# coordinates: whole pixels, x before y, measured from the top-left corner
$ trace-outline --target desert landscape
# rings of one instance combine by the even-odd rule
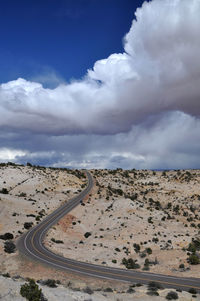
[[[134,259],[136,269],[172,275],[196,277],[200,276],[199,266],[190,262],[188,248],[192,248],[193,241],[200,242],[200,217],[199,213],[200,203],[200,170],[170,171],[125,171],[120,169],[112,171],[106,170],[90,171],[97,182],[87,201],[61,220],[56,226],[51,229],[47,235],[46,244],[49,248],[67,257],[82,261],[121,268],[126,268],[128,258]],[[63,244],[55,244],[52,239],[62,240]],[[199,258],[198,251],[196,255]]]
[[[161,301],[172,300],[189,301],[200,300],[200,55],[200,0],[74,0],[40,1],[10,0],[0,2],[1,43],[0,52],[0,275],[0,301]]]
[[[200,191],[200,170],[192,170],[158,171],[115,169],[117,170],[90,170],[95,183],[91,192],[81,203],[49,230],[45,239],[45,245],[54,252],[73,259],[105,266],[112,266],[127,269],[187,277],[200,277],[199,266],[199,246],[200,218],[199,213]],[[48,278],[59,280],[56,290],[43,285],[45,294],[51,296],[49,300],[54,300],[54,292],[59,292],[61,301],[64,288],[70,300],[86,300],[84,289],[90,287],[93,292],[97,291],[90,300],[106,300],[105,291],[108,287],[108,281],[85,278],[55,270],[31,261],[18,253],[16,246],[17,239],[62,204],[76,195],[86,187],[87,181],[84,171],[65,169],[46,168],[29,164],[25,166],[9,163],[0,165],[0,214],[1,218],[0,231],[0,256],[1,260],[0,271],[2,277],[0,278],[1,290],[7,298],[1,296],[2,300],[11,300],[11,294],[18,294],[18,299],[22,298],[14,288],[19,286],[29,277],[41,282]],[[109,281],[109,288],[107,292],[110,300],[133,300],[130,294],[134,293],[135,300],[150,300],[151,288],[149,293],[148,287],[134,284],[134,288],[127,284],[118,284]],[[180,300],[191,300],[191,294],[186,292],[179,292]],[[170,289],[159,290],[160,299],[165,298]],[[15,283],[11,290],[8,284],[11,280]],[[80,296],[75,296],[77,290],[81,291]]]

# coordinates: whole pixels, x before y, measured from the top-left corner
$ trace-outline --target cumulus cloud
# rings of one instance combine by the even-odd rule
[[[14,150],[7,148],[1,148],[0,151],[0,162],[4,162],[5,160],[9,161],[10,160],[14,160],[18,157],[22,157],[26,155],[26,153],[20,150],[15,150],[14,148]]]
[[[0,128],[2,132],[24,136],[31,135],[32,139],[37,139],[43,135],[47,141],[49,156],[55,164],[64,164],[86,166],[114,167],[118,164],[126,167],[131,164],[140,167],[158,167],[163,164],[170,167],[174,160],[163,163],[163,158],[172,152],[176,158],[177,166],[185,159],[192,167],[197,159],[196,155],[199,150],[199,145],[195,139],[199,140],[200,92],[200,62],[199,58],[200,40],[199,30],[200,26],[200,0],[154,0],[150,2],[144,2],[141,8],[137,9],[131,28],[124,38],[124,53],[112,54],[107,58],[96,62],[93,68],[88,71],[84,79],[66,84],[64,83],[53,89],[44,88],[40,83],[28,81],[22,78],[0,85]],[[24,158],[32,152],[38,152],[45,146],[40,143],[40,150],[23,141],[23,145],[27,150],[27,154],[19,157]],[[68,153],[62,151],[63,140],[73,144],[73,150],[67,145]],[[183,141],[186,136],[194,146],[195,152]],[[62,142],[59,149],[54,150],[54,143],[56,139]],[[81,152],[73,151],[81,145],[86,149]],[[60,159],[56,157],[54,151],[60,154]],[[44,156],[40,154],[38,158],[45,160]],[[89,143],[90,148],[83,142]],[[180,141],[179,148],[176,141]],[[189,158],[191,154],[193,159]]]

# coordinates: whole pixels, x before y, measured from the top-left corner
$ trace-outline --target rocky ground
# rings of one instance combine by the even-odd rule
[[[73,172],[56,169],[52,169],[28,166],[19,166],[10,164],[6,165],[2,164],[0,167],[0,235],[4,235],[6,233],[10,233],[13,237],[12,242],[15,242],[19,236],[41,220],[64,202],[82,190],[82,187],[86,185],[86,179],[82,177],[78,171],[73,171]],[[4,239],[0,239],[0,271],[4,273],[8,272],[15,274],[20,270],[23,265],[17,251],[11,254],[4,252],[4,249],[6,241]]]
[[[166,296],[171,292],[176,293],[179,301],[185,301],[200,300],[200,295],[192,294],[188,292],[175,292],[174,290],[166,289],[159,289],[155,291],[150,289],[146,286],[131,286],[125,285],[117,288],[115,284],[113,288],[109,287],[95,287],[91,288],[80,283],[73,284],[71,283],[66,286],[60,284],[56,284],[56,288],[49,287],[46,285],[38,284],[41,289],[44,296],[48,301],[108,301],[130,301],[134,300],[139,301],[162,301],[166,300]],[[5,301],[24,301],[25,299],[20,294],[20,288],[26,282],[20,278],[16,279],[16,278],[11,279],[0,276],[0,300]]]
[[[119,169],[114,171],[106,170],[92,170],[91,172],[95,180],[95,185],[89,196],[84,200],[82,205],[76,208],[49,231],[45,242],[48,248],[67,257],[98,264],[123,268],[128,268],[129,260],[133,260],[131,268],[142,270],[184,276],[200,277],[200,264],[192,264],[190,256],[195,254],[195,260],[199,261],[200,216],[199,212],[200,202],[200,170],[156,172],[143,170],[139,171],[134,170],[126,171]],[[19,294],[19,289],[25,278],[34,278],[35,280],[56,279],[62,283],[56,289],[42,286],[42,290],[49,300],[119,300],[140,300],[154,300],[156,296],[151,296],[146,286],[130,288],[128,284],[124,285],[93,279],[86,279],[48,268],[30,261],[20,255],[16,249],[11,253],[4,252],[6,241],[10,241],[15,244],[18,237],[25,231],[37,223],[59,206],[81,191],[87,185],[83,172],[30,166],[20,166],[12,164],[0,164],[0,275],[9,273],[12,278],[0,277],[0,300],[24,300]],[[192,294],[178,292],[179,300],[193,300]],[[160,290],[156,300],[164,300],[169,290]],[[83,291],[89,286],[94,293],[88,294]],[[5,240],[4,233],[10,233],[13,237]],[[106,291],[109,285],[113,292]],[[63,243],[56,243],[59,239]],[[198,294],[196,300],[200,300]]]
[[[65,217],[54,227],[49,232],[46,241],[48,247],[64,256],[83,261],[104,265],[125,268],[122,260],[132,258],[141,270],[183,276],[189,276],[200,277],[200,266],[188,262],[189,254],[187,249],[192,240],[199,241],[200,235],[200,170],[186,171],[178,171],[158,172],[149,171],[97,170],[92,172],[96,184],[88,200]],[[51,239],[59,239],[64,242],[58,245]],[[200,256],[198,251],[195,256]]]

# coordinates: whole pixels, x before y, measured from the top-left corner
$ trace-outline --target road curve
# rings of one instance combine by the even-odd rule
[[[101,266],[78,261],[63,257],[52,252],[45,247],[43,243],[44,238],[48,230],[64,216],[77,206],[78,206],[85,196],[89,193],[93,186],[93,179],[90,173],[86,171],[88,179],[88,185],[79,195],[73,198],[57,209],[29,231],[20,237],[17,243],[17,246],[20,252],[32,259],[57,269],[68,271],[83,275],[95,277],[112,280],[117,280],[121,282],[139,283],[146,284],[151,281],[155,281],[159,283],[164,287],[167,287],[184,290],[188,290],[191,288],[195,288],[200,293],[200,278],[186,278],[169,276],[147,272],[141,272],[116,268]]]

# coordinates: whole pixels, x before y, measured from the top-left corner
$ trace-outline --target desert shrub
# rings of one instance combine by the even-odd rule
[[[85,238],[89,238],[87,237],[91,236],[91,232],[86,232],[84,235]]]
[[[26,197],[26,193],[22,192],[17,196],[22,197]]]
[[[194,254],[193,254],[189,256],[188,261],[190,264],[195,265],[199,264],[200,262],[200,260],[198,256]]]
[[[24,224],[24,228],[28,230],[29,229],[32,227],[33,223],[34,222],[25,222]]]
[[[16,249],[16,248],[15,244],[11,241],[6,241],[4,245],[4,250],[5,252],[11,254],[9,253],[14,253]]]
[[[136,200],[138,196],[138,194],[136,193],[128,197],[133,201]]]
[[[113,289],[109,287],[108,286],[105,290],[104,288],[104,292],[113,292]]]
[[[140,250],[140,245],[135,243],[134,242],[133,246],[136,253],[138,253]]]
[[[11,277],[9,273],[5,273],[1,275],[6,278],[10,278]]]
[[[48,279],[44,281],[43,280],[43,284],[49,286],[47,287],[56,288],[57,287],[56,282],[56,280],[52,279]]]
[[[148,259],[145,259],[145,261],[144,265],[143,270],[149,270],[149,267],[150,263]]]
[[[168,202],[167,207],[167,209],[171,209],[172,205],[172,203],[170,202]]]
[[[148,219],[148,223],[149,223],[153,224],[152,217],[149,217]]]
[[[152,253],[152,249],[150,247],[146,248],[146,250],[147,254],[151,255]]]
[[[140,268],[140,265],[135,262],[138,260],[133,260],[132,258],[126,259],[127,258],[123,258],[122,263],[127,269],[136,269]]]
[[[140,253],[140,257],[143,258],[147,257],[146,256],[146,254],[147,253],[144,252]]]
[[[147,295],[154,296],[159,296],[159,293],[156,291],[149,290],[147,293]]]
[[[8,232],[2,235],[0,235],[0,239],[5,240],[9,240],[14,238],[13,234]]]
[[[191,252],[193,254],[190,256],[194,255],[192,259],[194,259],[194,256],[196,256],[196,251],[199,250],[200,250],[200,240],[198,239],[192,239],[192,241],[189,245],[187,249],[187,251]],[[195,262],[194,264],[196,264]]]
[[[28,283],[25,283],[25,284],[21,286],[20,291],[21,296],[26,298],[29,301],[41,301],[43,296],[42,293],[41,288],[40,290],[38,286],[33,279],[30,279]]]
[[[8,192],[7,188],[2,188],[0,191],[0,193],[4,194],[8,194]]]
[[[55,238],[51,238],[51,241],[58,244],[62,244],[65,243],[61,240],[56,240]]]
[[[91,288],[87,286],[87,287],[84,288],[83,291],[88,294],[90,295],[94,293],[92,289]]]
[[[160,240],[156,237],[153,237],[152,242],[158,243],[157,242]]]
[[[185,265],[184,264],[180,264],[179,267],[180,269],[184,269],[185,267]]]
[[[153,291],[154,289],[154,291],[159,289],[163,289],[162,285],[159,283],[154,281],[150,281],[152,282],[149,282],[148,287],[148,289]]]
[[[198,239],[194,239],[193,237],[192,242],[194,246],[195,246],[197,250],[200,250],[200,240]]]
[[[196,295],[197,294],[197,290],[193,288],[191,288],[187,291],[191,294]]]
[[[127,291],[128,295],[129,294],[135,293],[135,291],[132,287],[131,285]]]
[[[177,300],[178,299],[178,295],[175,291],[172,291],[168,292],[168,293],[166,297],[167,300]]]

